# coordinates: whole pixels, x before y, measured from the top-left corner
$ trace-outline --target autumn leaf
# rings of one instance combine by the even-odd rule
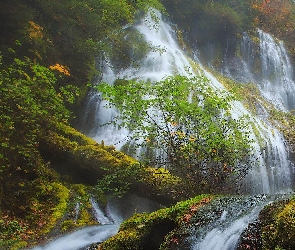
[[[57,63],[55,65],[49,66],[49,69],[54,70],[60,71],[59,72],[64,74],[65,75],[70,76],[70,74],[68,70],[67,71],[66,67]]]

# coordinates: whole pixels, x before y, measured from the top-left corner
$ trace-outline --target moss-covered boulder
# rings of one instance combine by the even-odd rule
[[[273,203],[265,207],[260,214],[259,218],[261,222],[262,240],[262,249],[283,249],[288,250],[295,249],[295,197],[289,200],[285,200]]]
[[[286,199],[278,200],[264,207],[261,211],[257,220],[249,224],[248,226],[241,235],[238,250],[254,249],[271,250],[290,250],[295,249],[295,197],[290,199]]]
[[[112,237],[100,245],[97,249],[102,250],[117,250],[121,249],[138,250],[165,249],[171,244],[175,243],[174,241],[173,234],[169,234],[177,227],[186,222],[188,217],[195,213],[200,206],[209,202],[214,197],[207,195],[199,195],[197,197],[178,203],[172,207],[161,209],[149,214],[145,213],[141,214],[137,214],[121,224],[118,234]]]

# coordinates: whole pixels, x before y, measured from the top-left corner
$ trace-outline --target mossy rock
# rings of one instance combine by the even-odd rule
[[[161,168],[155,169],[143,166],[135,159],[117,150],[112,146],[107,146],[98,143],[70,127],[63,124],[57,124],[55,129],[47,133],[40,144],[40,147],[43,157],[48,160],[58,173],[72,176],[75,180],[88,185],[95,185],[98,179],[102,179],[104,175],[115,173],[125,169],[136,169],[136,174],[125,176],[122,181],[130,183],[131,187],[130,191],[138,195],[160,202],[165,201],[165,205],[177,200],[180,193],[175,192],[175,189],[180,189],[181,180],[166,170]]]
[[[259,219],[261,223],[262,235],[262,249],[281,249],[290,250],[295,249],[295,198],[289,200],[284,200],[272,203],[264,208],[259,215]]]
[[[147,213],[137,214],[121,224],[118,234],[112,237],[100,245],[97,249],[102,250],[113,250],[120,249],[139,250],[162,249],[167,249],[165,248],[160,248],[163,243],[171,238],[169,235],[174,229],[184,222],[187,214],[194,213],[197,209],[199,207],[209,202],[214,197],[207,195],[199,195],[197,197],[178,203],[172,207],[161,209],[149,214]]]

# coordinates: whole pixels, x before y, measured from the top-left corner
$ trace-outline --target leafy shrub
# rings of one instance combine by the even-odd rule
[[[140,149],[142,153],[140,160],[151,166],[167,168],[173,174],[185,180],[188,190],[194,190],[198,193],[220,190],[229,183],[244,176],[250,167],[249,157],[251,150],[249,135],[245,118],[232,119],[230,113],[230,102],[234,97],[224,92],[216,92],[207,84],[208,80],[202,76],[194,77],[174,76],[155,83],[129,81],[131,82],[112,86],[103,83],[97,87],[104,93],[104,98],[109,101],[108,107],[113,106],[121,112],[110,122],[119,127],[124,127],[132,131],[129,137],[129,142],[135,150]]]

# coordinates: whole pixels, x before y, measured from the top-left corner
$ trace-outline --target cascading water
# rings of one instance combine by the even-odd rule
[[[265,98],[275,104],[276,108],[284,111],[294,107],[293,98],[295,91],[292,69],[287,55],[282,43],[276,41],[268,34],[258,31],[260,41],[259,45],[260,51],[256,49],[257,45],[245,33],[241,47],[241,58],[237,59],[239,63],[235,64],[234,69],[229,67],[224,71],[227,75],[245,82],[251,82],[256,83]],[[290,176],[291,163],[288,157],[288,151],[283,137],[277,128],[273,127],[267,119],[269,115],[262,105],[258,115],[254,116],[239,102],[232,102],[232,115],[237,118],[249,114],[249,121],[253,124],[252,131],[252,136],[255,141],[253,145],[257,164],[247,176],[245,185],[248,192],[253,193],[259,193],[274,194],[290,192],[292,184]],[[191,65],[178,46],[173,37],[173,29],[161,19],[158,13],[157,29],[152,28],[154,20],[148,15],[136,28],[150,45],[161,48],[161,52],[157,51],[150,51],[139,67],[125,69],[116,73],[111,68],[109,62],[104,65],[103,80],[112,85],[115,79],[138,79],[152,81],[159,81],[164,77],[176,74],[188,75],[197,73],[192,70]],[[224,208],[223,216],[206,227],[207,233],[199,234],[193,229],[190,236],[192,249],[229,249],[235,249],[239,236],[248,223],[256,218],[260,210],[269,200],[265,198],[255,200],[252,206],[243,205],[243,213],[237,213],[242,209],[240,200],[231,212],[228,212],[232,204]],[[92,110],[91,115],[88,111],[85,120],[89,120],[89,116],[94,115],[95,126],[91,130],[90,135],[99,142],[103,140],[105,144],[113,144],[120,148],[128,137],[128,130],[118,130],[114,127],[108,126],[101,128],[100,125],[109,121],[116,111],[104,108],[105,102],[98,93],[93,93],[88,102],[87,111]],[[203,73],[211,80],[211,85],[218,89],[225,88],[214,76],[203,69]],[[244,202],[252,198],[246,197]],[[256,69],[259,62],[258,73]]]
[[[91,197],[90,201],[92,205],[94,215],[97,220],[101,225],[87,227],[76,231],[72,233],[67,234],[52,241],[43,246],[39,246],[32,249],[33,250],[78,250],[87,249],[87,247],[94,243],[102,242],[117,233],[118,229],[119,229],[119,225],[122,220],[114,222],[115,220],[111,217],[105,216],[103,212],[99,207],[96,201]],[[112,207],[107,209],[112,210]]]
[[[276,42],[270,35],[263,32],[259,30],[260,45],[261,63],[261,69],[263,81],[261,81],[261,89],[264,96],[272,102],[276,103],[278,107],[283,106],[289,110],[295,107],[294,97],[295,89],[295,83],[293,80],[293,70],[288,57],[285,49],[281,41]]]
[[[144,198],[138,197],[134,195],[127,195],[122,199],[114,198],[108,199],[106,208],[104,212],[100,207],[98,203],[94,198],[90,198],[90,202],[92,205],[92,210],[94,215],[96,219],[100,225],[94,226],[88,226],[84,228],[62,236],[56,239],[54,239],[45,245],[36,247],[30,250],[88,250],[91,245],[94,244],[100,243],[104,241],[114,235],[118,232],[119,226],[122,221],[127,219],[131,217],[135,212],[141,213],[146,212],[151,212],[161,208],[159,204],[148,200]]]
[[[288,158],[288,153],[284,139],[280,132],[267,121],[268,114],[267,111],[262,109],[260,112],[260,116],[254,116],[239,102],[232,102],[232,107],[231,114],[234,119],[238,119],[243,116],[247,115],[249,123],[253,125],[253,127],[249,128],[252,132],[251,137],[253,140],[252,146],[254,147],[254,152],[253,159],[257,166],[253,166],[243,182],[245,192],[254,194],[265,193],[270,194],[290,192],[292,184],[291,177],[291,162]],[[211,74],[205,71],[204,74],[210,79],[212,84],[217,88],[224,88],[222,84]],[[255,135],[254,130],[259,131],[259,138]]]
[[[241,55],[239,68],[224,70],[228,75],[246,82],[250,81],[256,83],[264,97],[275,104],[277,108],[284,110],[293,109],[295,105],[292,101],[295,91],[292,68],[282,43],[276,41],[268,34],[258,31],[259,37],[259,57],[256,47],[258,46],[245,33],[241,47]],[[261,106],[259,116],[253,117],[240,102],[232,102],[232,117],[237,118],[247,114],[259,136],[253,132],[252,136],[255,141],[254,145],[257,164],[251,171],[246,179],[245,189],[251,193],[258,193],[275,194],[289,192],[291,188],[290,168],[291,168],[285,141],[280,132],[267,121],[268,115],[267,111]],[[192,69],[190,63],[175,41],[172,28],[160,18],[157,12],[159,18],[156,29],[152,28],[154,20],[148,15],[136,28],[150,45],[159,49],[149,51],[139,67],[133,67],[115,72],[107,61],[104,63],[103,80],[111,84],[118,78],[133,79],[140,79],[148,81],[159,81],[164,77],[176,74],[187,75],[197,74]],[[240,235],[250,222],[256,218],[261,208],[270,201],[265,195],[251,196],[237,198],[218,206],[220,210],[203,226],[191,225],[188,239],[191,249],[196,250],[235,249]],[[93,243],[103,241],[117,232],[123,217],[116,211],[108,207],[105,215],[95,201],[91,200],[95,215],[102,225],[85,228],[59,238],[44,246],[35,248],[34,250],[50,249],[73,250],[84,248]],[[117,111],[104,108],[106,103],[100,94],[92,92],[87,105],[84,120],[87,122],[93,119],[90,135],[99,142],[103,140],[105,144],[114,144],[119,148],[124,144],[129,132],[124,129],[119,130],[111,126],[101,127],[100,125],[110,121]],[[218,89],[224,88],[222,84],[211,74],[204,69],[200,71],[211,80],[211,85]],[[253,69],[259,63],[259,73]],[[209,206],[207,214],[212,213]],[[205,210],[200,210],[201,213],[206,214]],[[76,208],[79,213],[79,203]]]
[[[82,229],[70,234],[61,237],[44,246],[40,246],[32,249],[33,250],[74,250],[87,249],[87,245],[88,246],[94,243],[102,242],[117,233],[120,225],[114,224],[113,225],[93,226]]]
[[[90,200],[92,207],[94,211],[94,214],[96,218],[96,220],[100,222],[100,224],[104,225],[107,224],[111,224],[113,223],[110,218],[109,218],[103,213],[98,204],[93,198],[90,198]]]
[[[256,193],[277,193],[284,192],[290,189],[291,185],[290,172],[291,164],[288,158],[288,153],[284,139],[277,129],[270,124],[267,120],[268,112],[261,107],[259,116],[254,116],[239,102],[232,103],[232,114],[234,118],[238,118],[244,115],[248,115],[250,121],[253,126],[252,130],[258,131],[259,137],[253,131],[252,138],[255,141],[253,145],[255,151],[256,165],[249,174],[245,185],[247,192]],[[200,72],[193,72],[191,65],[187,58],[178,46],[173,36],[173,31],[170,25],[164,22],[157,11],[158,19],[158,23],[153,24],[154,20],[148,15],[140,24],[135,27],[142,35],[148,44],[160,49],[155,51],[151,50],[142,61],[139,67],[133,67],[115,72],[110,66],[109,61],[104,64],[103,80],[112,85],[115,79],[139,79],[149,81],[159,81],[164,77],[176,74],[188,75],[192,75]],[[118,130],[112,125],[105,126],[101,127],[100,125],[109,122],[116,113],[116,109],[105,109],[106,101],[102,98],[100,93],[93,93],[90,97],[87,106],[85,121],[90,120],[88,116],[93,116],[94,124],[89,135],[99,142],[103,140],[107,144],[115,145],[119,150],[128,138],[129,132],[125,129]],[[267,35],[259,31],[260,42],[261,46],[266,48],[261,49],[261,67],[263,72],[267,72],[267,61],[269,61],[272,68],[277,74],[274,86],[280,86],[279,81],[288,82],[287,89],[292,85],[291,77],[292,73],[288,58],[282,44],[278,44]],[[255,61],[253,45],[249,37],[245,35],[243,40],[242,53],[244,67],[240,70],[244,75],[248,74],[248,79],[253,79],[256,77],[251,72],[250,64]],[[217,89],[225,89],[223,85],[210,73],[200,67],[200,71],[208,77],[211,81],[211,85]],[[279,60],[284,65],[284,70],[279,72]],[[270,76],[264,80],[270,82]],[[90,114],[89,110],[95,111]],[[276,94],[279,91],[273,90]],[[266,95],[270,96],[271,92]],[[248,43],[248,47],[244,44]],[[260,76],[266,75],[265,73]]]
[[[263,97],[272,104],[279,110],[287,112],[294,108],[295,102],[295,85],[293,69],[283,44],[281,41],[275,39],[270,35],[260,30],[257,30],[257,39],[251,39],[249,35],[245,33],[241,42],[240,56],[231,59],[231,63],[227,64],[223,72],[227,75],[242,82],[248,82],[255,83]],[[267,142],[262,148],[260,155],[259,153],[260,162],[266,162],[260,168],[265,174],[260,176],[268,176],[261,182],[255,170],[251,172],[252,177],[250,185],[259,192],[270,193],[274,193],[290,191],[292,185],[292,181],[290,175],[293,166],[289,160],[288,149],[283,137],[275,127],[271,126],[268,120],[269,114],[265,109],[260,108],[257,115],[260,119],[259,126],[263,131],[262,136],[263,142]],[[257,188],[254,186],[262,186],[262,188]]]
[[[275,105],[279,109],[285,111],[294,109],[295,105],[294,97],[295,89],[294,74],[292,66],[284,46],[283,42],[275,39],[270,35],[258,29],[257,34],[259,40],[254,42],[247,33],[244,33],[241,43],[240,56],[238,57],[231,58],[225,67],[223,71],[226,75],[243,82],[248,82],[255,83],[258,87],[262,96],[267,100]]]
[[[116,79],[139,79],[147,81],[157,81],[161,80],[165,77],[177,74],[185,75],[187,76],[193,73],[190,63],[178,46],[173,36],[173,31],[170,25],[164,22],[160,18],[160,14],[156,11],[159,18],[159,22],[155,24],[155,20],[149,15],[138,25],[135,27],[143,36],[149,45],[154,48],[146,56],[139,67],[132,67],[122,70],[117,73],[110,66],[110,62],[105,62],[103,69],[103,77],[102,81],[113,84]],[[92,93],[86,108],[85,115],[83,120],[86,121],[93,120],[93,126],[90,130],[89,135],[99,142],[103,140],[105,144],[115,145],[119,150],[128,137],[129,132],[125,129],[117,130],[114,126],[110,125],[101,127],[100,125],[104,124],[111,120],[117,113],[114,109],[105,109],[106,101],[102,99],[102,98],[100,93]]]
[[[263,207],[276,199],[275,197],[271,197],[264,195],[258,195],[254,196],[233,196],[220,198],[215,200],[207,206],[201,207],[194,216],[190,219],[196,222],[194,224],[190,229],[190,236],[184,241],[179,243],[179,249],[188,249],[184,246],[190,245],[190,249],[195,250],[233,250],[237,248],[241,233],[246,229],[248,225],[256,219],[258,214]],[[281,199],[283,196],[277,198]]]

